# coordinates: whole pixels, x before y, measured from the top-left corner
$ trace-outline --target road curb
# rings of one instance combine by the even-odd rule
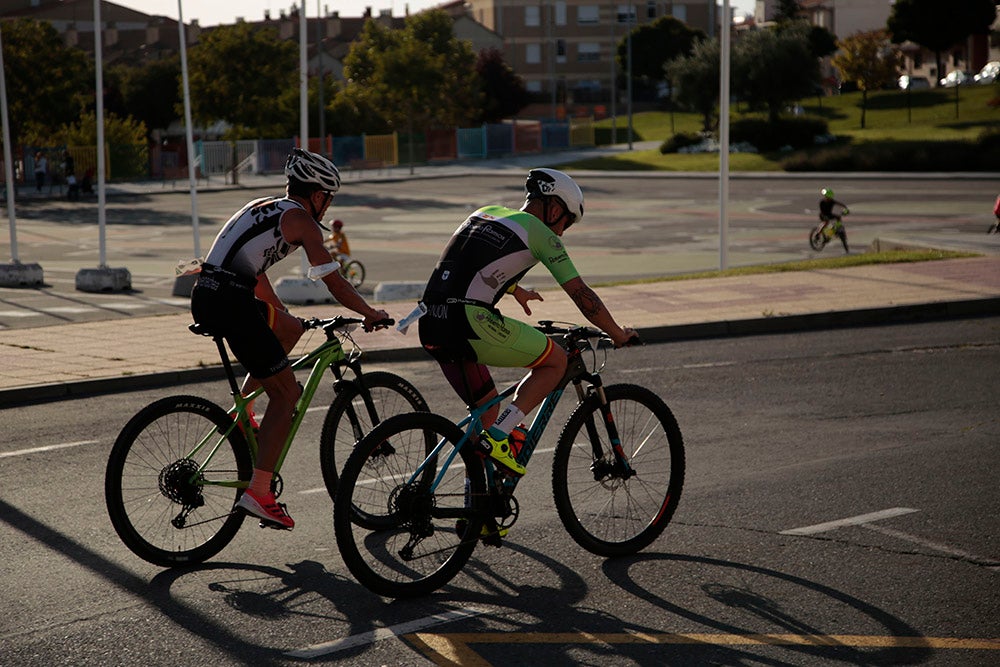
[[[800,332],[844,328],[886,325],[993,316],[1000,315],[1000,296],[987,298],[796,315],[779,315],[767,317],[642,328],[640,332],[645,342],[651,344],[689,340]],[[201,368],[60,383],[54,383],[0,390],[0,409],[20,405],[90,397],[97,395],[168,387],[188,383],[223,380],[225,375],[221,364]],[[364,358],[371,363],[394,363],[431,360],[419,346],[366,351]]]

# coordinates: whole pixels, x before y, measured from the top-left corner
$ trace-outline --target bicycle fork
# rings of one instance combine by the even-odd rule
[[[595,374],[590,380],[591,384],[589,392],[585,392],[579,379],[573,382],[582,403],[587,394],[596,395],[599,401],[599,409],[613,454],[613,460],[609,460],[605,454],[597,424],[589,416],[585,423],[585,427],[592,449],[593,462],[590,468],[596,482],[608,478],[628,479],[637,473],[631,466],[620,440],[619,432],[607,397],[600,376]]]

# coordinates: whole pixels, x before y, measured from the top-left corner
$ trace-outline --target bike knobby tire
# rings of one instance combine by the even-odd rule
[[[331,499],[335,497],[340,468],[353,450],[355,444],[386,417],[407,412],[429,410],[426,401],[415,387],[407,380],[391,373],[380,371],[361,374],[360,378],[338,382],[336,386],[337,394],[326,414],[320,438],[320,461],[324,482]],[[372,402],[366,401],[369,394]]]
[[[430,413],[414,412],[390,417],[377,426],[359,442],[344,466],[334,504],[334,525],[337,544],[345,564],[361,584],[379,595],[396,598],[425,595],[445,585],[460,571],[471,555],[479,538],[488,504],[482,460],[467,446],[460,450],[437,488],[430,491],[439,469],[439,461],[434,459],[417,475],[418,468],[440,440],[448,441],[440,453],[441,463],[462,439],[463,431],[446,418]]]
[[[685,471],[685,457],[681,433],[671,410],[656,394],[642,387],[628,384],[605,386],[605,392],[625,456],[634,474],[630,476],[620,474],[597,396],[591,395],[573,411],[561,433],[555,450],[552,475],[555,506],[567,531],[580,546],[597,555],[610,557],[634,554],[652,543],[666,528],[679,502]],[[592,437],[597,439],[601,454],[595,458]]]
[[[823,250],[827,242],[827,239],[822,230],[822,225],[813,228],[810,232],[809,239],[809,244],[812,249],[818,252]]]
[[[235,486],[238,481],[248,482],[252,474],[252,462],[247,443],[239,428],[233,429],[224,440],[221,435],[233,424],[233,417],[216,404],[196,396],[173,396],[156,401],[139,411],[121,431],[110,453],[105,474],[105,500],[112,524],[125,545],[140,558],[159,566],[170,567],[199,563],[217,554],[233,539],[243,522],[244,514],[233,509],[243,490]],[[192,457],[192,450],[206,437],[210,443]],[[202,468],[203,461],[211,454],[211,460]]]
[[[354,287],[358,288],[363,284],[366,274],[364,265],[359,260],[349,260],[341,269],[342,276]]]

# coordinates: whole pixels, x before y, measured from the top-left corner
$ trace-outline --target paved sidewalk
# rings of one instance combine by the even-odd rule
[[[831,270],[761,274],[752,276],[662,282],[601,288],[597,290],[622,323],[637,328],[646,341],[652,343],[689,338],[783,332],[910,321],[1000,314],[1000,255],[906,264],[886,264]],[[32,402],[167,385],[221,375],[217,351],[210,339],[188,333],[189,314],[178,314],[0,331],[0,407]],[[355,337],[372,362],[427,358],[419,348],[415,330],[404,336],[393,330],[366,334],[359,331]],[[583,319],[562,291],[544,292],[545,302],[532,304],[531,321],[550,319],[581,323]],[[292,311],[301,317],[324,316],[345,312],[336,304],[297,307]],[[414,303],[410,301],[383,304],[397,320],[408,313]],[[500,304],[505,312],[519,318],[523,315],[514,302]],[[305,337],[296,353],[319,343]]]

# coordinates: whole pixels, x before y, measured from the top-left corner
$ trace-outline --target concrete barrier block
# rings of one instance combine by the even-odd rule
[[[425,282],[403,281],[388,281],[378,283],[374,290],[373,297],[375,301],[382,302],[405,300],[414,300],[419,298],[423,293],[426,284]]]
[[[76,275],[76,290],[90,292],[109,292],[126,291],[131,289],[131,275],[127,268],[119,268],[100,267],[93,269],[80,269]]]
[[[43,271],[40,265],[36,263],[26,264],[18,262],[6,264],[0,264],[0,286],[9,287],[15,287],[41,285],[43,282]]]
[[[325,303],[335,303],[335,300],[323,282],[300,277],[281,277],[274,284],[275,292],[284,303],[302,305]]]

